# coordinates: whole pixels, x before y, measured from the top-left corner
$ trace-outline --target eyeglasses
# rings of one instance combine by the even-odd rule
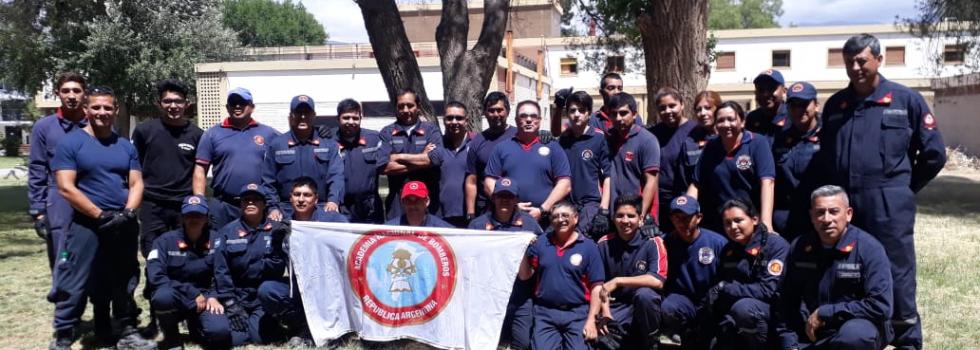
[[[518,113],[518,118],[524,119],[525,118],[539,119],[541,118],[539,114],[520,113],[519,115]]]
[[[465,116],[459,115],[446,115],[445,117],[444,115],[444,120],[449,121],[463,121],[467,118]]]

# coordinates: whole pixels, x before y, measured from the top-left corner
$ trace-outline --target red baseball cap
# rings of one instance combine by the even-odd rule
[[[427,187],[424,182],[418,181],[411,181],[404,184],[400,197],[402,199],[403,199],[409,196],[415,196],[421,198],[428,198],[428,191]]]

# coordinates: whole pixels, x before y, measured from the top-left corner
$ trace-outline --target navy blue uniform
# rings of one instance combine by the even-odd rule
[[[431,214],[427,214],[420,227],[434,227],[451,228],[455,227],[436,216]],[[385,225],[394,226],[410,226],[406,219],[404,215],[393,219],[386,222]]]
[[[780,104],[775,115],[770,115],[768,111],[761,107],[752,111],[747,114],[745,128],[754,133],[764,136],[771,141],[774,136],[780,132],[785,131],[791,127],[791,121],[789,121],[787,104],[785,102]]]
[[[267,143],[280,134],[267,125],[261,125],[254,120],[242,129],[236,129],[227,118],[220,123],[207,130],[202,137],[196,153],[197,164],[207,167],[212,166],[213,178],[211,184],[213,198],[209,202],[212,227],[222,227],[241,215],[237,193],[245,184],[262,182],[262,171]]]
[[[511,178],[520,185],[523,192],[520,197],[522,201],[531,202],[531,206],[538,207],[547,199],[557,182],[562,178],[569,178],[571,174],[568,159],[558,143],[554,142],[542,145],[536,137],[528,146],[521,143],[515,136],[509,140],[503,142],[495,148],[486,167],[486,176],[496,178],[507,177]]]
[[[74,130],[79,129],[87,125],[87,119],[83,118],[77,123],[69,121],[62,116],[60,109],[57,113],[43,118],[36,122],[32,128],[31,135],[31,143],[28,166],[28,192],[29,212],[32,216],[45,215],[44,221],[49,233],[46,242],[49,265],[53,270],[56,255],[63,243],[65,234],[71,222],[73,210],[59,193],[51,165],[59,142],[66,135]]]
[[[659,142],[655,136],[640,126],[634,124],[624,139],[618,135],[610,135],[608,140],[612,154],[613,172],[611,178],[611,194],[610,203],[614,203],[619,196],[629,194],[642,196],[646,173],[659,173],[661,156]],[[657,194],[654,194],[654,201],[648,214],[656,218],[658,214]]]
[[[529,349],[532,332],[532,301],[531,296],[532,282],[516,279],[507,307],[501,335],[501,343],[507,344],[514,349]],[[524,211],[516,210],[510,222],[500,222],[493,218],[493,213],[489,212],[474,218],[469,224],[468,229],[491,231],[531,232],[539,236],[543,234],[543,230],[532,216]]]
[[[486,166],[494,150],[498,144],[504,141],[512,139],[517,134],[517,128],[512,126],[508,126],[503,132],[496,134],[489,129],[477,134],[470,143],[470,149],[467,159],[467,175],[472,174],[476,176],[477,190],[477,196],[475,206],[475,214],[482,214],[488,206],[489,198],[489,194],[484,192],[484,181],[486,177]]]
[[[884,248],[873,236],[853,225],[849,225],[836,245],[832,247],[823,246],[817,235],[813,233],[801,236],[793,242],[786,264],[786,276],[780,288],[780,306],[776,320],[781,349],[882,349],[892,337],[892,327],[889,320],[892,313],[892,301],[893,289],[891,267]],[[817,331],[817,342],[810,344],[805,332],[806,320],[815,310],[825,325]]]
[[[342,212],[350,218],[351,222],[380,224],[385,221],[385,214],[383,204],[378,191],[378,177],[387,164],[389,148],[381,140],[378,132],[361,128],[358,136],[348,139],[338,135],[338,147],[344,163],[344,170],[345,186]]]
[[[412,126],[406,126],[396,123],[389,124],[381,130],[380,137],[383,144],[390,150],[390,154],[422,154],[427,144],[435,144],[437,148],[428,154],[431,165],[424,169],[410,170],[405,174],[387,176],[388,180],[389,193],[385,200],[385,206],[387,210],[386,218],[390,220],[402,215],[400,200],[400,193],[404,183],[415,180],[424,182],[433,193],[439,193],[439,171],[442,161],[441,157],[443,145],[442,135],[435,124],[421,121]],[[440,208],[439,197],[432,196],[428,209],[431,214],[436,214]]]
[[[850,86],[836,93],[827,101],[822,115],[823,125],[820,135],[821,149],[821,172],[829,177],[826,182],[840,186],[847,190],[854,213],[852,224],[867,230],[883,244],[891,262],[895,287],[893,323],[896,331],[896,344],[921,348],[922,338],[915,298],[916,292],[916,268],[913,232],[916,209],[914,193],[921,189],[938,174],[946,162],[945,148],[934,117],[920,94],[906,87],[880,77],[880,84],[872,94],[860,100]]]
[[[687,189],[693,181],[694,174],[696,170],[696,166],[699,161],[705,147],[710,139],[717,136],[710,133],[708,129],[700,127],[696,127],[688,135],[681,147],[680,156],[678,160],[679,174],[677,177],[677,185]]]
[[[202,323],[195,299],[199,296],[215,297],[211,288],[214,275],[212,249],[214,243],[211,239],[217,233],[203,232],[196,245],[188,239],[182,229],[166,232],[155,240],[146,260],[147,284],[153,291],[150,301],[158,318],[172,317],[177,320],[186,318],[191,334],[199,337],[210,345],[219,347],[232,345],[220,341],[231,339],[227,329],[202,331],[203,327],[210,327],[211,323]],[[217,334],[224,331],[219,338],[203,338],[203,333]],[[221,318],[220,315],[213,315],[208,318]]]
[[[638,233],[634,235],[630,241],[625,241],[614,232],[598,240],[598,248],[603,262],[606,281],[618,277],[630,277],[648,274],[663,282],[667,279],[668,261],[666,248],[661,237],[648,238]],[[649,288],[620,287],[613,291],[611,297],[615,299],[610,304],[612,316],[628,333],[625,348],[643,348],[650,333],[659,334],[661,319],[661,306],[662,298],[660,292]]]
[[[712,312],[716,316],[713,321],[720,321],[721,326],[716,333],[719,343],[726,344],[728,349],[764,349],[768,338],[770,308],[777,298],[777,293],[780,283],[784,276],[785,264],[789,249],[789,243],[778,235],[764,230],[762,225],[758,225],[752,238],[744,245],[731,241],[722,249],[720,259],[719,280],[725,284],[720,288]]]
[[[553,242],[554,231],[550,231],[537,239],[529,248],[527,253],[534,271],[533,278],[535,282],[534,295],[534,336],[531,340],[533,350],[558,349],[586,349],[583,333],[591,297],[591,286],[605,282],[605,276],[601,256],[595,243],[582,234],[578,234],[573,243],[563,249]]]
[[[583,135],[576,137],[568,128],[559,136],[559,143],[564,150],[569,163],[571,178],[571,201],[576,205],[579,215],[578,228],[579,232],[589,232],[593,218],[599,213],[602,196],[602,183],[612,172],[611,154],[603,131],[588,126]]]
[[[266,192],[277,202],[271,202],[270,206],[275,207],[281,211],[285,217],[291,216],[292,210],[289,200],[293,184],[298,179],[305,176],[313,179],[317,184],[318,191],[317,196],[321,201],[340,204],[345,186],[344,167],[340,157],[337,145],[332,139],[322,139],[315,131],[308,140],[298,140],[294,133],[290,131],[272,140],[264,158],[264,172],[262,177]]]
[[[683,180],[682,165],[685,155],[682,149],[690,134],[699,124],[693,120],[689,120],[676,128],[672,128],[664,123],[659,123],[648,130],[659,140],[661,159],[658,180],[658,199],[660,204],[658,217],[663,218],[659,224],[662,232],[671,232],[673,227],[669,219],[670,211],[670,204],[677,195],[686,193],[688,184]]]
[[[284,274],[288,259],[284,244],[289,228],[280,222],[268,221],[255,228],[250,227],[237,218],[220,230],[217,237],[214,258],[215,292],[218,298],[226,303],[230,300],[241,305],[247,314],[247,330],[234,330],[226,318],[215,318],[205,314],[206,322],[213,322],[213,328],[219,333],[211,334],[205,333],[206,337],[218,337],[229,331],[232,336],[231,343],[236,346],[249,342],[261,345],[279,337],[279,326],[265,310],[258,297],[258,289],[263,282],[274,280],[285,280]]]
[[[125,326],[135,327],[139,311],[132,296],[139,281],[139,264],[136,256],[138,249],[138,223],[133,219],[112,232],[100,232],[98,219],[75,212],[57,261],[56,266],[53,300],[56,304],[54,327],[56,331],[73,329],[79,322],[84,310],[87,296],[91,298],[97,309],[111,305],[114,318]],[[121,210],[125,208],[129,192],[128,185],[129,171],[141,169],[134,146],[126,139],[114,133],[106,139],[98,139],[81,129],[77,129],[64,137],[59,143],[51,167],[53,171],[67,170],[76,172],[76,185],[81,192],[98,207],[103,210]]]
[[[774,196],[773,229],[789,239],[793,238],[812,229],[808,211],[810,202],[810,193],[815,189],[814,176],[819,172],[812,160],[820,149],[820,143],[817,135],[820,130],[819,126],[811,131],[801,132],[794,128],[779,132],[775,136],[772,149],[776,172]]]
[[[707,291],[717,283],[719,277],[717,271],[720,264],[719,254],[727,243],[727,238],[715,232],[704,228],[700,228],[700,234],[693,242],[689,244],[678,237],[676,233],[671,233],[666,236],[665,243],[668,259],[668,276],[665,288],[666,295],[661,305],[662,309],[662,328],[669,333],[680,335],[685,339],[691,339],[694,329],[694,321],[698,308]]]
[[[600,109],[592,114],[588,122],[589,126],[597,129],[602,131],[606,133],[613,127],[614,123],[614,117],[610,118],[604,111]],[[634,125],[642,126],[646,124],[644,124],[642,116],[637,113],[634,120]]]
[[[698,185],[699,201],[703,209],[704,217],[702,225],[714,230],[721,230],[721,207],[727,201],[737,199],[753,203],[756,208],[761,208],[761,180],[775,178],[775,168],[770,144],[764,137],[747,131],[743,131],[740,145],[735,148],[731,154],[725,151],[720,137],[710,139],[703,152],[692,179],[693,183]]]
[[[442,148],[439,184],[439,201],[440,207],[437,215],[449,222],[461,228],[466,226],[466,213],[464,192],[466,171],[472,136],[467,134],[460,145],[455,149]],[[443,145],[448,145],[445,139]]]

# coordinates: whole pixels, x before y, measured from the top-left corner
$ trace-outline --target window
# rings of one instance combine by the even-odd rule
[[[905,66],[905,46],[899,47],[886,47],[885,52],[885,66]]]
[[[960,45],[946,45],[943,52],[944,63],[950,65],[962,64],[964,62],[965,54],[965,50],[964,46]]]
[[[790,50],[778,50],[776,51],[772,51],[772,67],[788,68],[791,66],[790,55]]]
[[[624,56],[608,56],[607,59],[606,72],[624,72],[625,64],[625,60]]]
[[[716,70],[735,70],[735,52],[718,52],[716,58]]]
[[[561,58],[560,63],[561,69],[560,71],[561,75],[577,75],[577,58]]]
[[[844,49],[838,48],[832,48],[828,50],[827,65],[829,67],[843,67],[844,65],[842,53]]]

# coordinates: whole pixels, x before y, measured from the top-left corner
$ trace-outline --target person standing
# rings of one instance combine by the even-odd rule
[[[569,95],[565,105],[566,113],[569,117],[569,127],[563,131],[558,140],[568,159],[571,173],[571,202],[576,205],[579,216],[579,225],[578,230],[596,240],[609,232],[610,227],[609,220],[610,177],[612,170],[609,149],[604,132],[588,125],[589,117],[592,110],[592,98],[585,91],[578,91]]]
[[[246,89],[240,87],[231,90],[228,95],[226,106],[229,116],[220,123],[207,130],[202,137],[198,146],[192,186],[194,194],[204,195],[208,171],[213,165],[212,196],[209,205],[212,227],[220,228],[239,217],[241,213],[236,192],[245,185],[251,183],[261,183],[264,158],[268,142],[280,134],[269,126],[260,124],[251,117],[255,107],[251,93]]]
[[[778,132],[773,141],[773,154],[776,172],[774,195],[773,229],[787,239],[791,239],[809,230],[811,226],[808,217],[808,194],[815,188],[814,179],[818,171],[812,159],[820,150],[819,134],[821,123],[818,111],[817,91],[812,84],[805,82],[796,82],[789,88],[787,102],[791,127]]]
[[[774,69],[767,69],[756,76],[753,82],[754,86],[755,100],[759,107],[747,114],[745,128],[750,131],[761,135],[771,140],[777,132],[787,129],[790,125],[787,115],[787,110],[784,100],[786,93],[785,81],[781,73]]]
[[[139,229],[135,211],[142,201],[144,185],[135,147],[113,130],[117,109],[117,102],[111,88],[98,87],[88,90],[82,102],[88,123],[84,128],[74,130],[59,142],[51,167],[55,172],[59,192],[74,210],[72,222],[56,264],[58,280],[53,294],[55,303],[55,336],[50,345],[51,349],[69,349],[74,339],[74,332],[84,311],[86,298],[92,298],[96,307],[112,307],[112,319],[121,327],[116,349],[155,349],[157,344],[140,336],[137,326],[139,310],[132,296],[139,281],[139,263],[137,259]]]
[[[627,93],[619,93],[610,100],[607,110],[615,114],[615,122],[613,127],[607,134],[607,140],[612,155],[613,172],[611,176],[611,199],[612,203],[620,196],[630,194],[640,196],[643,200],[641,210],[644,214],[644,231],[655,228],[659,211],[656,200],[658,193],[658,180],[661,156],[659,142],[655,136],[636,123],[637,107],[635,98]]]
[[[290,131],[271,140],[269,147],[264,157],[263,177],[263,185],[274,200],[270,205],[270,217],[274,220],[280,220],[291,216],[290,194],[293,184],[298,178],[306,176],[316,181],[319,189],[318,198],[325,200],[324,211],[338,212],[345,184],[343,164],[339,154],[337,143],[330,139],[321,137],[314,129],[315,103],[311,96],[299,95],[292,98],[290,105],[289,125]]]
[[[509,140],[517,133],[517,128],[506,123],[510,110],[510,105],[507,96],[500,91],[489,92],[483,101],[484,117],[488,125],[487,129],[477,134],[471,142],[469,154],[467,156],[467,173],[465,186],[466,212],[468,217],[475,217],[483,214],[487,210],[490,194],[484,186],[486,177],[485,168],[496,146],[502,142]]]
[[[659,90],[655,98],[660,122],[648,129],[658,140],[661,152],[660,169],[658,176],[658,197],[657,201],[659,209],[658,218],[665,218],[669,216],[669,205],[675,196],[686,193],[687,188],[683,180],[681,171],[682,167],[680,163],[683,158],[682,148],[689,135],[697,126],[697,122],[688,119],[682,97],[679,91],[670,87],[664,87]],[[663,219],[658,223],[662,232],[670,232],[672,228],[669,220]]]
[[[603,101],[602,107],[595,112],[590,119],[589,126],[610,134],[610,129],[615,126],[617,116],[611,102],[614,96],[624,93],[624,82],[621,75],[615,72],[611,72],[603,75],[600,81],[599,91]],[[638,113],[634,112],[633,124],[640,126],[641,128],[645,128],[643,118]],[[556,123],[552,122],[552,133],[560,133],[560,130],[553,130]]]
[[[680,170],[679,180],[685,189],[689,187],[691,183],[696,165],[700,158],[704,148],[707,144],[709,138],[717,136],[714,127],[714,115],[717,109],[721,106],[722,102],[720,95],[714,91],[706,90],[699,93],[695,98],[695,117],[697,125],[689,134],[681,148],[681,158],[679,162]]]
[[[415,180],[425,182],[427,187],[438,190],[439,182],[439,171],[442,161],[443,138],[437,126],[430,122],[420,120],[419,100],[417,94],[412,89],[405,89],[396,93],[396,122],[384,127],[380,133],[382,143],[390,152],[383,172],[388,177],[389,193],[385,200],[386,216],[387,220],[396,219],[402,215],[401,202],[399,192],[406,182]],[[428,210],[433,214],[437,213],[440,206],[437,196]]]
[[[73,72],[64,72],[55,77],[55,92],[62,104],[54,114],[44,117],[35,123],[31,132],[31,144],[29,157],[28,186],[29,215],[33,218],[36,233],[45,240],[49,266],[52,270],[52,278],[54,278],[54,265],[58,251],[63,243],[65,233],[71,223],[73,210],[59,193],[51,166],[59,141],[71,132],[84,127],[88,124],[82,104],[87,86],[84,76]]]
[[[466,214],[465,199],[465,181],[470,145],[472,141],[472,134],[468,132],[466,117],[466,107],[462,103],[451,101],[446,104],[443,120],[446,133],[443,138],[442,163],[440,167],[439,186],[439,202],[441,207],[437,214],[443,219],[456,227],[463,228],[467,226],[469,219]]]
[[[349,217],[350,222],[381,224],[385,221],[385,212],[383,203],[378,192],[378,178],[388,162],[388,154],[390,150],[382,141],[377,131],[361,128],[362,110],[360,103],[352,99],[344,99],[337,106],[338,118],[340,126],[337,141],[340,156],[343,160],[345,185],[341,212]]]
[[[822,114],[823,126],[819,134],[822,160],[819,168],[827,183],[843,187],[849,193],[854,211],[853,225],[866,230],[883,244],[891,262],[894,285],[894,312],[892,320],[896,335],[893,345],[900,349],[922,349],[921,323],[916,305],[916,261],[913,235],[916,209],[915,193],[925,187],[942,169],[946,161],[945,147],[934,116],[922,96],[912,89],[886,79],[878,71],[883,59],[879,40],[868,33],[850,37],[843,47],[842,54],[850,84],[827,100]]]

